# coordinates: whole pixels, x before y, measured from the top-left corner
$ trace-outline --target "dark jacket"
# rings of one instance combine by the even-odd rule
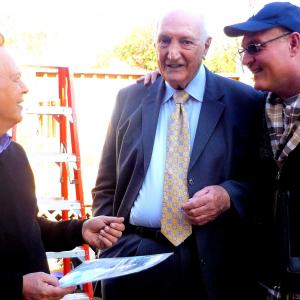
[[[194,226],[193,230],[196,240],[199,256],[202,263],[201,268],[204,284],[210,299],[240,299],[241,295],[235,296],[242,287],[248,284],[246,277],[250,272],[248,266],[250,257],[246,254],[248,237],[245,228],[245,221],[251,205],[254,188],[253,184],[258,158],[258,148],[264,102],[264,96],[250,87],[239,82],[227,79],[214,74],[206,70],[206,85],[188,172],[188,187],[190,198],[196,192],[208,185],[222,185],[228,192],[231,199],[231,208],[215,220],[204,226]],[[146,87],[142,84],[135,84],[124,89],[119,92],[102,154],[96,185],[93,191],[93,209],[95,215],[108,214],[123,216],[128,220],[130,211],[142,185],[150,162],[159,112],[165,88],[164,82],[161,77],[153,85]],[[112,250],[107,250],[113,256]]]
[[[22,300],[22,275],[34,272],[49,272],[45,251],[59,251],[71,249],[83,243],[81,231],[82,225],[81,221],[50,222],[43,218],[37,217],[38,208],[35,193],[34,178],[25,153],[21,146],[16,143],[12,142],[8,148],[0,154],[0,255],[1,259],[0,268],[0,279],[1,299]]]
[[[257,245],[259,245],[258,250],[260,280],[271,286],[280,284],[284,290],[288,290],[299,293],[300,291],[300,180],[299,176],[300,164],[300,144],[291,152],[281,168],[278,167],[273,157],[268,131],[265,122],[264,124],[265,129],[261,151],[261,162],[259,175],[261,178],[261,197],[259,199],[260,205],[256,212],[257,235],[258,239]]]

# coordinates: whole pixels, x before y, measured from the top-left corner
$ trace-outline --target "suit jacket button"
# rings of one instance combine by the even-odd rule
[[[206,260],[205,262],[204,258],[201,257],[200,259],[200,263],[202,266],[206,265]]]
[[[194,182],[193,178],[189,178],[188,181],[189,185],[193,185],[194,183]]]

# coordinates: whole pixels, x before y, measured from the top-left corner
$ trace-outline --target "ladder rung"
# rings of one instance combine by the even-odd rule
[[[24,107],[23,112],[27,114],[40,114],[57,115],[72,116],[72,109],[68,107],[56,106],[34,106],[30,107]]]
[[[76,156],[72,154],[66,153],[30,153],[29,158],[30,156],[30,160],[34,161],[38,160],[36,161],[55,162],[76,162]]]
[[[64,200],[64,198],[60,197],[53,197],[49,198],[43,197],[39,197],[38,200],[38,206],[41,211],[44,210],[80,210],[81,206],[79,202],[78,201]]]
[[[77,247],[72,250],[67,251],[55,252],[47,252],[47,258],[49,259],[53,259],[53,258],[57,259],[64,258],[80,258],[84,259],[85,255],[85,251],[80,247]]]
[[[63,297],[62,300],[89,300],[89,297],[84,293],[73,293],[75,294],[70,294]]]

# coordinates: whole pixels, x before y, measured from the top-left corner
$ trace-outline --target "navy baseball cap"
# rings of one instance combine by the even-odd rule
[[[300,7],[292,4],[288,2],[273,2],[268,4],[267,4],[256,14],[251,17],[245,22],[235,24],[224,27],[224,31],[227,36],[234,37],[241,36],[247,33],[252,33],[269,29],[276,27],[283,27],[292,32],[300,32]]]

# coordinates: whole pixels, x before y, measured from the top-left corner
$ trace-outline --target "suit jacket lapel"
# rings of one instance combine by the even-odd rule
[[[165,87],[164,82],[161,77],[153,84],[149,88],[149,92],[147,96],[143,99],[142,108],[142,134],[144,158],[144,167],[145,173],[148,168],[150,161],[152,153],[154,141],[157,125],[160,108],[165,91]]]
[[[196,133],[191,156],[189,169],[191,169],[205,148],[208,141],[212,136],[215,128],[223,112],[225,107],[223,103],[219,101],[223,96],[223,93],[214,74],[207,70],[206,71],[206,84],[204,96],[199,118]]]

